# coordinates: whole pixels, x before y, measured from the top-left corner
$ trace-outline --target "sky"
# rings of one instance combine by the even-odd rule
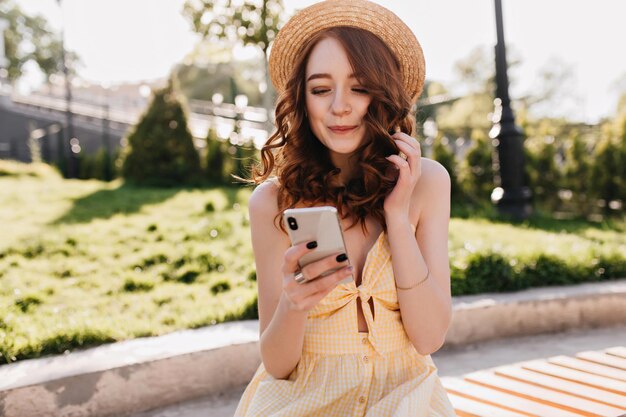
[[[614,115],[620,94],[626,90],[626,55],[623,51],[626,29],[622,19],[626,14],[626,0],[503,0],[504,26],[508,53],[522,61],[508,76],[515,81],[510,90],[512,98],[528,94],[539,87],[538,75],[541,69],[567,67],[572,71],[565,98],[544,111],[553,116],[566,115],[571,119],[594,123],[602,117]],[[144,81],[163,77],[192,50],[199,38],[190,30],[190,26],[180,13],[185,0],[63,0],[60,8],[56,0],[16,0],[17,4],[28,14],[42,14],[55,29],[65,28],[66,48],[76,51],[82,59],[83,67],[78,70],[80,77],[93,82],[112,84],[128,81]],[[425,54],[427,78],[450,87],[451,93],[462,94],[462,86],[453,85],[458,78],[453,65],[479,47],[493,48],[496,39],[494,0],[381,0],[377,2],[400,16],[413,31],[420,42]],[[285,10],[289,13],[312,4],[314,0],[284,0]],[[33,70],[21,87],[27,89],[41,83],[41,77]]]

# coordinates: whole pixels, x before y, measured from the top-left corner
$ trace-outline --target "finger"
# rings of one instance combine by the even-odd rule
[[[336,271],[326,276],[301,284],[302,292],[303,297],[308,297],[315,296],[315,294],[326,293],[332,290],[336,286],[338,282],[353,274],[354,267],[350,265],[346,265],[345,267],[340,268]]]
[[[402,132],[398,132],[391,135],[392,137],[393,138],[397,140],[401,140],[416,148],[420,147],[419,141],[415,138],[409,135]]]
[[[287,297],[301,310],[309,310],[314,307],[317,303],[336,287],[337,284],[353,273],[353,267],[347,266],[325,277],[319,278],[309,282],[305,282],[301,284],[289,285],[284,288],[287,293]]]
[[[299,270],[299,261],[301,257],[305,254],[314,250],[318,246],[316,241],[314,245],[309,242],[303,242],[289,248],[284,254],[283,269],[283,274],[292,273]],[[311,246],[310,249],[307,245]]]
[[[396,139],[395,142],[399,149],[404,152],[408,157],[412,156],[416,158],[421,156],[421,148],[418,143],[417,147],[414,146],[414,145],[401,140]]]
[[[402,171],[403,170],[409,170],[410,168],[409,162],[398,155],[393,154],[385,158],[394,164],[396,168]]]
[[[330,270],[335,269],[338,267],[348,265],[349,261],[346,254],[342,252],[337,252],[317,261],[311,263],[302,268],[302,271],[307,277],[314,278]]]

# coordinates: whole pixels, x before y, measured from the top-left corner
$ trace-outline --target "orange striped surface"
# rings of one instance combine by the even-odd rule
[[[626,347],[619,346],[597,351],[580,352],[573,357],[557,356],[541,360],[522,362],[467,374],[462,377],[445,377],[441,379],[458,416],[488,417],[486,416],[564,417],[591,416],[617,417],[626,415]]]

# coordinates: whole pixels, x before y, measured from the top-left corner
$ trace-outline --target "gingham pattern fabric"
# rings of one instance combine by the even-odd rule
[[[402,325],[387,236],[383,231],[367,255],[359,287],[353,282],[340,284],[309,312],[301,360],[286,380],[275,379],[260,365],[243,394],[234,417],[294,417],[298,416],[333,417],[365,416],[369,417],[390,416],[395,417],[456,416],[437,374],[437,369],[430,356],[422,356],[414,349]],[[361,302],[369,332],[358,332],[357,302]],[[371,297],[374,307],[373,313],[368,301]]]

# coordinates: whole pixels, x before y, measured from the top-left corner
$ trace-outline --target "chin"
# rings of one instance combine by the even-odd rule
[[[357,150],[358,146],[352,146],[348,147],[344,146],[331,146],[333,147],[329,147],[329,150],[337,154],[339,154],[347,156],[352,154]]]

